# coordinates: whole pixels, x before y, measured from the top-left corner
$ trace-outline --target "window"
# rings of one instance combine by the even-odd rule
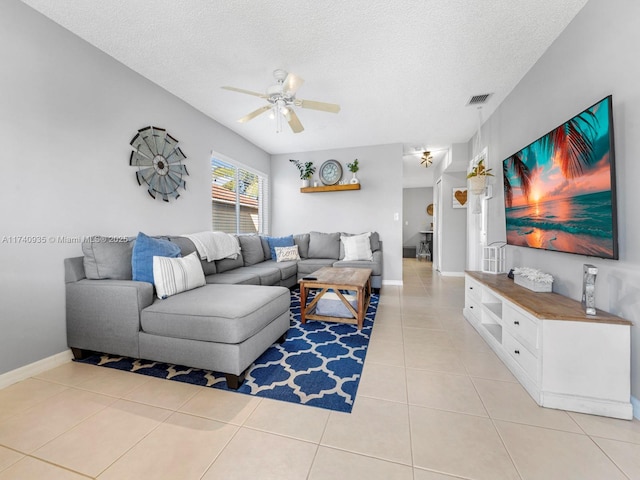
[[[268,234],[268,176],[227,160],[212,157],[211,161],[212,173],[212,230],[236,234],[246,234],[251,233]]]

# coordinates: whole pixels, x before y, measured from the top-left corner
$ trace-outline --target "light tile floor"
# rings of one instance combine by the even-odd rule
[[[434,275],[430,263],[404,259],[404,287],[384,286],[356,403],[351,415],[172,382],[70,362],[0,391],[0,479],[214,479],[284,479],[451,480],[457,478],[480,480],[587,480],[640,479],[640,423],[539,408],[463,317],[463,279]]]

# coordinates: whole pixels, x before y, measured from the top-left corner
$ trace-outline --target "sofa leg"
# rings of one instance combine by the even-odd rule
[[[245,379],[246,370],[239,375],[229,374],[225,374],[226,381],[228,389],[234,390],[238,390],[244,381]]]
[[[283,344],[286,341],[287,337],[287,333],[289,332],[285,332],[282,336],[277,339],[277,343],[279,344]]]
[[[92,352],[88,350],[81,349],[73,347],[71,347],[71,349],[74,359],[79,360],[81,360],[91,356]]]

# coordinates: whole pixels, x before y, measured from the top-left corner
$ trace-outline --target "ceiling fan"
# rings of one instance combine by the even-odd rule
[[[433,152],[428,150],[424,147],[413,147],[413,152],[404,154],[403,157],[416,157],[420,154],[420,164],[426,168],[430,167],[433,163],[434,159]]]
[[[427,168],[432,165],[433,161],[433,156],[431,152],[429,151],[424,151],[421,157],[421,165],[424,165],[426,169]]]
[[[265,94],[239,88],[228,86],[220,87],[224,89],[259,97],[267,100],[268,104],[254,111],[239,119],[238,122],[243,123],[248,122],[259,115],[271,110],[271,118],[275,118],[277,122],[277,132],[281,132],[281,119],[284,117],[294,133],[301,133],[304,129],[293,107],[298,107],[334,113],[340,112],[340,106],[336,104],[300,99],[296,98],[296,93],[298,89],[304,82],[302,78],[294,74],[281,69],[276,69],[273,73],[277,83],[268,87]]]

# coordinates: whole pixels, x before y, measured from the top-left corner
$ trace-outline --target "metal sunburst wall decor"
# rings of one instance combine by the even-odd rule
[[[155,199],[159,194],[164,202],[169,202],[169,198],[176,198],[180,196],[177,190],[186,188],[186,183],[181,176],[189,174],[185,165],[181,164],[187,158],[177,145],[178,141],[161,128],[149,126],[139,130],[130,143],[134,150],[130,156],[130,166],[137,166],[136,178],[139,184],[145,183],[148,187],[147,192]]]

